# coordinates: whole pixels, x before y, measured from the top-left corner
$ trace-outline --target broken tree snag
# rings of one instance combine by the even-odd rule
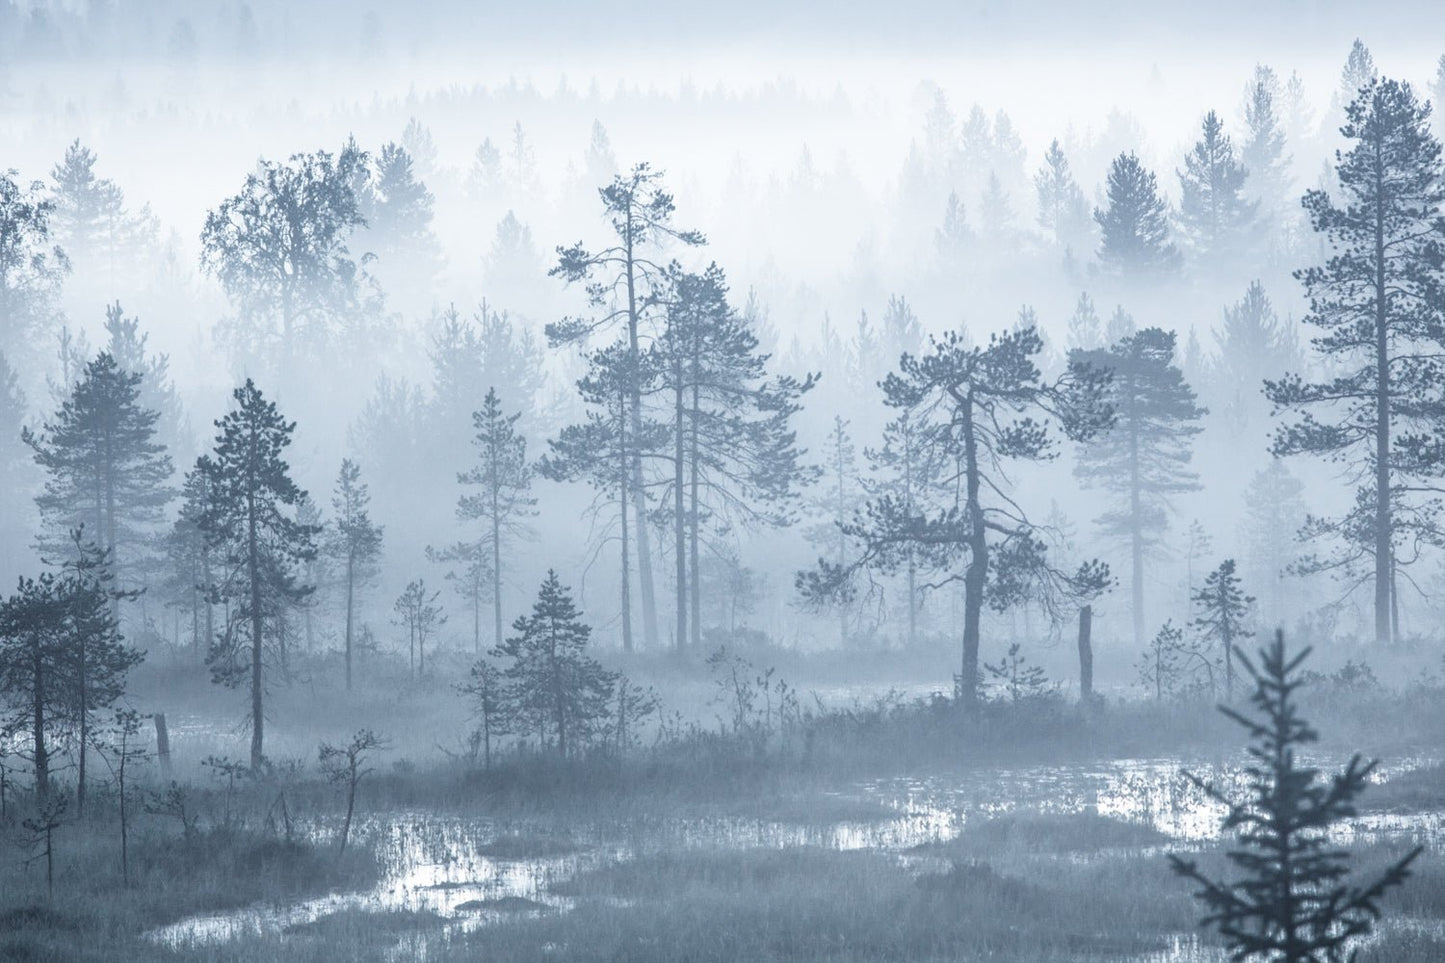
[[[1084,605],[1079,612],[1078,647],[1080,670],[1080,684],[1081,702],[1088,703],[1093,699],[1093,657],[1091,643],[1092,611],[1091,605]]]
[[[164,713],[156,712],[153,717],[156,734],[156,755],[164,779],[171,778],[171,759],[167,725]]]

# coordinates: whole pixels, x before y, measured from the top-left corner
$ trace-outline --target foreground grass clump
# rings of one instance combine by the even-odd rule
[[[1168,876],[1155,860],[1140,859],[1126,867],[1076,865],[1025,875],[989,862],[956,860],[943,871],[919,874],[895,856],[876,852],[842,853],[809,847],[782,850],[698,851],[661,854],[588,872],[554,889],[577,901],[571,913],[538,919],[503,920],[441,950],[440,960],[530,961],[545,956],[585,961],[760,960],[940,960],[981,958],[1036,961],[1111,958],[1161,949],[1167,934],[1187,926],[1187,902],[1162,884]]]
[[[339,858],[334,847],[240,828],[197,831],[188,840],[152,828],[131,837],[130,883],[121,879],[118,847],[105,828],[83,823],[66,827],[65,835],[58,837],[55,896],[47,902],[43,869],[26,868],[21,854],[6,852],[0,862],[0,960],[105,960],[157,958],[163,951],[142,939],[145,931],[195,914],[212,913],[263,902],[282,903],[318,893],[365,886],[379,877],[380,868],[372,853],[358,846]]]

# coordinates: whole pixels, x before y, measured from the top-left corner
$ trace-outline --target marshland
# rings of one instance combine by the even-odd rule
[[[1445,396],[1445,59],[1425,5],[934,4],[528,5],[0,0],[0,918],[0,959],[48,961],[632,960],[1427,961],[1445,953],[1445,649],[1441,646]]]

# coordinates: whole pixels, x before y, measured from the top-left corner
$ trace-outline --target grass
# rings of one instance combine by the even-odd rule
[[[919,875],[894,856],[875,852],[840,853],[813,847],[781,850],[711,851],[661,854],[589,872],[554,889],[578,901],[571,912],[555,918],[506,920],[472,934],[440,955],[441,960],[527,961],[547,955],[583,961],[746,960],[941,960],[950,959],[1042,960],[1109,959],[1161,949],[1170,932],[1188,927],[1188,896],[1161,884],[1167,872],[1159,860],[1138,860],[1127,865],[1069,866],[1049,871],[978,861],[953,860],[944,870]]]
[[[62,827],[56,834],[56,885],[54,899],[47,898],[43,863],[24,864],[24,852],[6,852],[0,862],[0,952],[0,960],[116,960],[121,947],[139,947],[142,932],[196,914],[213,913],[263,902],[284,903],[309,895],[370,884],[380,873],[375,858],[365,846],[356,846],[339,858],[334,848],[248,829],[212,829],[199,832],[189,841],[156,825],[146,826],[131,836],[130,882],[122,880],[118,844],[108,825],[92,819]]]

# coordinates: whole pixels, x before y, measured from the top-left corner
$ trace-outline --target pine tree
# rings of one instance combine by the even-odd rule
[[[27,428],[21,435],[48,476],[43,492],[35,499],[50,534],[41,538],[44,549],[68,556],[70,531],[85,525],[110,558],[115,575],[124,585],[133,582],[149,542],[175,492],[168,486],[174,469],[164,447],[155,440],[158,413],[140,404],[142,375],[121,370],[112,356],[104,352],[89,363],[56,414],[36,432]]]
[[[1101,322],[1092,300],[1086,292],[1081,292],[1073,313],[1068,322],[1066,345],[1069,350],[1093,350],[1103,346],[1104,340]]]
[[[953,503],[929,514],[909,512],[891,493],[871,501],[841,533],[862,543],[861,556],[841,566],[822,560],[817,571],[800,573],[796,584],[806,599],[826,598],[846,585],[853,572],[872,565],[893,572],[906,557],[903,547],[916,544],[931,567],[946,570],[962,563],[965,604],[961,668],[958,690],[965,706],[975,705],[979,688],[980,617],[985,604],[1002,609],[1030,599],[1048,605],[1066,595],[1073,599],[1089,598],[1109,585],[1108,567],[1091,560],[1069,574],[1049,563],[1045,542],[1011,495],[1004,460],[1043,461],[1055,456],[1060,435],[1082,442],[1108,426],[1113,418],[1105,398],[1107,375],[1076,362],[1058,379],[1045,380],[1034,361],[1043,345],[1035,329],[1027,328],[993,335],[986,346],[973,346],[956,330],[932,341],[926,354],[900,358],[899,369],[883,381],[884,398],[892,408],[929,416],[940,428],[928,436],[956,475]]]
[[[49,795],[54,733],[65,711],[62,655],[64,636],[64,604],[61,590],[53,573],[43,573],[37,578],[20,577],[16,592],[0,604],[0,693],[6,694],[5,705],[10,711],[4,730],[29,744],[29,761],[33,770],[36,795],[43,800]]]
[[[1215,393],[1240,428],[1258,423],[1267,412],[1261,387],[1266,380],[1280,371],[1299,368],[1302,358],[1294,331],[1281,323],[1261,283],[1253,281],[1240,300],[1225,308],[1221,327],[1213,333],[1219,356],[1214,381],[1218,388]]]
[[[1090,220],[1088,204],[1074,177],[1059,141],[1055,137],[1046,152],[1044,165],[1035,175],[1034,181],[1037,198],[1039,224],[1059,247],[1070,251],[1081,252],[1089,243]]]
[[[1192,775],[1190,779],[1226,810],[1222,829],[1238,833],[1239,845],[1226,856],[1239,875],[1233,882],[1210,878],[1193,861],[1174,854],[1168,857],[1175,873],[1199,886],[1196,896],[1207,909],[1201,923],[1218,931],[1232,960],[1280,963],[1333,963],[1356,958],[1351,949],[1369,935],[1381,915],[1380,899],[1405,881],[1422,848],[1414,849],[1365,883],[1350,879],[1351,855],[1337,848],[1330,831],[1357,813],[1355,802],[1368,785],[1377,764],[1354,755],[1341,772],[1323,780],[1318,769],[1298,764],[1297,752],[1318,742],[1318,732],[1300,717],[1296,695],[1303,682],[1298,670],[1311,649],[1289,654],[1279,633],[1272,644],[1258,654],[1258,664],[1238,653],[1255,686],[1252,716],[1221,706],[1221,712],[1244,728],[1250,738],[1246,799],[1234,799]]]
[[[1167,203],[1159,194],[1155,174],[1142,166],[1136,155],[1131,152],[1119,155],[1112,163],[1107,182],[1107,208],[1096,208],[1093,214],[1102,234],[1098,256],[1102,265],[1123,278],[1138,281],[1154,280],[1176,272],[1181,260],[1178,250],[1169,239]]]
[[[84,812],[87,787],[87,762],[90,749],[95,747],[95,715],[111,707],[125,694],[127,673],[144,658],[138,650],[126,645],[113,609],[118,598],[134,598],[138,592],[121,592],[114,588],[108,552],[85,538],[80,529],[72,533],[73,548],[57,582],[62,620],[57,679],[63,686],[64,716],[74,732],[77,761],[77,815]]]
[[[165,538],[164,547],[168,570],[162,587],[170,605],[190,611],[192,645],[201,655],[208,651],[215,638],[213,586],[215,582],[213,567],[216,556],[204,529],[204,519],[209,509],[211,480],[213,476],[209,457],[203,455],[192,470],[186,474],[181,490],[181,507],[174,525]]]
[[[55,203],[44,195],[43,185],[37,182],[22,186],[14,170],[0,170],[0,350],[14,363],[34,362],[37,337],[59,320],[57,301],[61,285],[70,270],[69,258],[54,240],[52,222]]]
[[[440,591],[428,592],[424,579],[410,581],[394,604],[396,623],[407,629],[409,644],[409,669],[413,677],[425,674],[425,648],[427,637],[447,622],[447,616],[438,604]]]
[[[1137,664],[1140,685],[1152,694],[1157,702],[1176,693],[1184,668],[1187,652],[1183,639],[1183,631],[1173,625],[1172,621],[1166,621],[1149,643]]]
[[[19,377],[4,354],[0,351],[0,491],[17,493],[30,488],[31,452],[22,440],[22,430],[28,417],[28,404]],[[25,500],[18,498],[0,499],[0,561],[5,575],[18,574],[19,551],[26,542],[31,529],[29,514],[24,508]]]
[[[391,142],[384,145],[376,157],[373,175],[368,180],[358,211],[366,228],[360,239],[376,257],[376,271],[388,287],[399,287],[424,293],[430,298],[430,286],[441,267],[441,250],[432,229],[434,197],[416,175],[412,156],[401,145]]]
[[[138,254],[156,239],[156,223],[147,207],[137,214],[126,210],[123,192],[115,182],[95,175],[96,155],[76,139],[67,149],[62,161],[53,167],[51,175],[55,207],[53,221],[56,238],[76,267],[76,279],[88,296],[114,300],[143,264]]]
[[[671,290],[664,331],[650,352],[650,362],[658,373],[657,386],[670,400],[671,519],[674,531],[677,646],[701,646],[701,549],[703,520],[725,530],[789,524],[799,485],[809,480],[790,422],[799,409],[799,401],[816,379],[771,378],[767,372],[767,360],[748,324],[728,303],[726,280],[720,268],[712,264],[700,275],[674,268],[670,273]]]
[[[516,730],[520,735],[536,735],[544,745],[552,745],[563,758],[582,750],[590,740],[606,730],[617,675],[605,669],[585,652],[591,630],[582,620],[567,588],[561,585],[555,571],[548,571],[530,615],[519,617],[513,624],[514,635],[506,639],[492,654],[507,661],[503,672]]]
[[[344,645],[346,688],[351,691],[353,676],[353,655],[356,596],[359,589],[364,590],[376,577],[383,544],[383,528],[372,521],[369,514],[370,496],[368,486],[360,480],[360,467],[350,459],[344,459],[340,467],[332,498],[334,518],[325,547],[340,567],[345,586],[345,620]]]
[[[1244,593],[1233,559],[1227,559],[1206,577],[1203,587],[1191,598],[1199,613],[1192,623],[1202,636],[1218,644],[1225,667],[1225,685],[1226,699],[1232,702],[1234,677],[1233,659],[1240,641],[1255,634],[1246,627],[1256,599]]]
[[[1178,172],[1181,188],[1179,219],[1182,237],[1197,260],[1203,265],[1216,269],[1229,257],[1242,258],[1252,234],[1257,204],[1245,198],[1246,170],[1235,158],[1231,140],[1223,131],[1223,123],[1214,111],[1209,111],[1203,119],[1200,139],[1186,157],[1184,169]]]
[[[667,429],[651,418],[635,422],[640,435],[634,434],[631,404],[633,389],[647,383],[643,375],[633,373],[634,355],[625,340],[590,355],[588,374],[576,383],[587,412],[584,422],[566,426],[549,443],[549,450],[537,467],[543,476],[556,481],[584,481],[597,491],[599,501],[613,505],[617,519],[616,535],[620,551],[620,625],[624,652],[634,649],[631,580],[632,553],[629,542],[636,532],[628,522],[633,518],[646,518],[646,490],[640,499],[633,498],[634,467],[639,463],[642,453],[657,451],[666,444]],[[644,511],[639,514],[630,514],[640,500]]]
[[[873,476],[863,481],[868,494],[875,498],[891,495],[897,499],[900,509],[910,517],[920,517],[937,505],[943,464],[940,460],[938,447],[930,443],[928,425],[921,425],[912,413],[904,411],[884,428],[881,447],[864,451]],[[920,599],[919,577],[923,554],[918,545],[908,544],[904,549],[903,569],[905,578],[907,625],[906,641],[910,649],[917,646]]]
[[[1245,135],[1240,147],[1240,160],[1248,174],[1245,186],[1246,196],[1258,206],[1260,227],[1266,230],[1277,230],[1284,226],[1282,222],[1296,210],[1291,201],[1290,157],[1286,154],[1286,138],[1280,114],[1280,83],[1273,69],[1259,64],[1246,88],[1244,105]]]
[[[536,499],[529,495],[535,468],[526,457],[526,439],[515,428],[521,414],[505,415],[495,390],[489,389],[480,409],[473,413],[474,442],[479,460],[474,467],[458,476],[459,484],[480,487],[479,493],[462,495],[457,504],[457,516],[463,520],[482,520],[486,529],[481,540],[491,551],[492,598],[494,607],[494,644],[501,644],[503,628],[502,610],[503,554],[508,540],[526,535],[529,530],[524,520],[535,514]]]
[[[945,207],[942,223],[935,231],[935,246],[940,259],[946,268],[955,268],[963,263],[974,241],[973,233],[968,223],[965,205],[955,190],[949,194]]]
[[[179,393],[170,374],[169,357],[166,353],[151,353],[148,349],[149,336],[141,331],[139,319],[134,317],[126,318],[118,300],[107,307],[104,327],[107,337],[105,349],[122,371],[140,375],[139,400],[141,406],[158,414],[156,429],[158,440],[170,450],[181,450],[190,443],[188,422]]]
[[[1282,624],[1287,607],[1286,579],[1290,577],[1297,534],[1305,523],[1304,484],[1291,473],[1281,459],[1271,458],[1267,465],[1254,473],[1245,494],[1245,527],[1253,582],[1266,587],[1263,609],[1267,625],[1278,626]]]
[[[224,575],[213,588],[214,596],[227,602],[230,620],[212,644],[208,657],[214,681],[233,687],[249,681],[251,700],[251,767],[264,764],[264,696],[266,681],[266,642],[280,646],[286,609],[305,600],[315,589],[297,580],[295,568],[315,558],[317,528],[299,523],[295,514],[306,493],[293,482],[284,455],[295,429],[249,379],[233,392],[235,407],[215,423],[217,430],[213,454],[196,465],[207,474],[208,496],[202,527],[210,545],[218,550]]]
[[[1403,489],[1433,483],[1445,461],[1430,437],[1445,414],[1436,362],[1445,315],[1439,251],[1445,242],[1440,145],[1428,130],[1429,107],[1418,103],[1409,85],[1383,79],[1369,83],[1349,105],[1343,133],[1352,146],[1338,156],[1337,171],[1342,207],[1321,189],[1306,193],[1304,203],[1314,228],[1334,252],[1324,264],[1296,272],[1311,302],[1306,321],[1323,331],[1312,343],[1342,373],[1326,381],[1308,382],[1295,373],[1266,384],[1266,394],[1278,410],[1300,412],[1300,420],[1282,427],[1274,437],[1273,452],[1279,455],[1311,453],[1349,462],[1371,478],[1374,516],[1369,533],[1374,565],[1376,639],[1383,644],[1392,638],[1395,506],[1407,500]]]
[[[1114,502],[1098,523],[1105,534],[1128,545],[1131,562],[1131,595],[1135,646],[1143,647],[1146,601],[1145,561],[1157,549],[1166,530],[1173,496],[1198,489],[1197,475],[1190,469],[1192,438],[1203,429],[1197,424],[1205,413],[1175,362],[1175,333],[1149,327],[1121,339],[1107,350],[1071,353],[1071,362],[1109,371],[1113,377],[1105,393],[1115,415],[1114,425],[1081,450],[1075,472],[1086,485],[1102,487]]]
[[[705,243],[703,233],[674,226],[675,199],[662,185],[662,173],[642,163],[599,190],[605,216],[618,242],[594,252],[581,243],[558,249],[558,263],[548,273],[569,283],[585,282],[590,304],[605,313],[591,320],[569,319],[547,326],[548,339],[555,344],[577,342],[600,330],[622,327],[625,356],[617,374],[640,378],[645,370],[642,361],[643,339],[661,323],[653,319],[654,309],[666,303],[667,278],[656,252],[668,242],[697,247]],[[629,455],[631,509],[634,515],[645,643],[650,647],[657,646],[657,622],[641,448]],[[628,425],[633,440],[643,440],[642,383],[625,384]]]
[[[856,541],[848,535],[848,526],[866,502],[858,464],[856,443],[850,431],[851,422],[840,415],[835,415],[823,448],[819,491],[812,498],[810,508],[818,521],[804,530],[804,537],[826,553],[826,564],[839,571],[846,567],[858,548]],[[828,598],[820,597],[817,602],[835,609],[839,620],[840,644],[847,645],[853,633],[850,627],[853,597],[851,592],[833,591]]]

